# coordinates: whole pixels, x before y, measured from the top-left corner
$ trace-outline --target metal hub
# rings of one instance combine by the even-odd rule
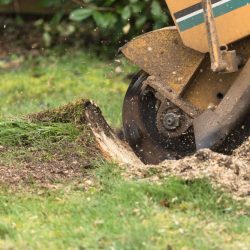
[[[161,104],[158,110],[157,115],[157,127],[159,132],[164,136],[172,138],[180,136],[187,131],[190,126],[192,119],[176,106],[167,100],[165,102]]]
[[[163,124],[165,128],[169,130],[173,130],[177,129],[180,125],[180,116],[172,112],[170,112],[166,114],[164,118],[163,116]]]

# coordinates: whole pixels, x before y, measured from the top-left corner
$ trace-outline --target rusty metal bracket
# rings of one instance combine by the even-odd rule
[[[244,68],[221,102],[218,106],[214,111],[210,110],[206,110],[204,113],[194,120],[194,130],[197,150],[198,149],[208,148],[216,150],[217,147],[220,146],[230,133],[234,130],[236,126],[241,124],[244,120],[250,111],[250,61],[249,59]]]
[[[149,76],[143,83],[143,87],[145,90],[147,86],[150,86],[156,92],[155,94],[158,100],[159,99],[163,103],[166,99],[173,103],[173,104],[179,108],[191,118],[193,118],[197,117],[200,113],[200,111],[191,104],[182,100],[172,89],[165,84],[156,79],[157,78],[153,76]]]
[[[220,44],[218,35],[216,27],[215,20],[213,13],[213,9],[212,2],[211,0],[202,0],[202,4],[204,13],[204,17],[206,26],[208,43],[209,47],[211,63],[211,67],[212,71],[217,72],[226,72],[230,73],[238,71],[240,62],[240,60],[237,55],[235,50],[229,51],[228,50],[227,46],[221,46]]]

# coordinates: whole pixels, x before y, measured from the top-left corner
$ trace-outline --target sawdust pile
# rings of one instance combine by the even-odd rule
[[[128,176],[148,179],[152,181],[159,181],[169,176],[173,176],[180,177],[186,180],[191,180],[199,178],[206,178],[210,180],[213,186],[221,188],[228,192],[232,193],[236,197],[246,197],[250,198],[250,139],[248,139],[240,148],[236,150],[232,156],[226,156],[222,154],[215,153],[209,150],[201,150],[194,155],[177,161],[171,160],[164,161],[164,162],[157,166],[147,166],[144,168],[133,168],[128,170]]]
[[[236,197],[250,197],[250,138],[230,156],[225,155],[213,152],[209,150],[203,150],[190,157],[187,157],[181,160],[167,160],[156,166],[144,165],[129,149],[125,142],[122,142],[114,133],[102,116],[100,109],[93,104],[90,103],[86,111],[86,115],[87,119],[101,151],[105,157],[110,158],[122,166],[125,171],[124,176],[128,178],[137,179],[146,179],[152,181],[159,181],[170,176],[180,177],[187,180],[192,180],[198,178],[208,178],[214,186],[219,187],[231,193]]]

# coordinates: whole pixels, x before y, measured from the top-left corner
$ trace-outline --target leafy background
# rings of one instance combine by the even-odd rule
[[[54,9],[54,15],[50,22],[45,25],[43,21],[37,24],[44,29],[44,38],[45,44],[49,46],[51,43],[51,37],[55,33],[61,32],[65,35],[69,35],[78,29],[75,27],[80,27],[104,44],[120,44],[125,42],[132,37],[153,29],[157,29],[171,24],[171,19],[164,0],[81,0],[74,0],[70,1],[60,0],[41,0],[36,3],[45,7],[49,7]],[[61,22],[66,19],[71,23],[66,27],[60,27]],[[13,3],[13,0],[0,0],[0,4],[5,5]],[[64,5],[71,3],[71,8],[65,10]]]

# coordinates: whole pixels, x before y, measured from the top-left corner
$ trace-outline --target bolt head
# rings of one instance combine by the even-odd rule
[[[177,129],[180,125],[180,116],[172,112],[171,113],[167,113],[163,118],[163,123],[164,127],[168,130],[173,130]]]

